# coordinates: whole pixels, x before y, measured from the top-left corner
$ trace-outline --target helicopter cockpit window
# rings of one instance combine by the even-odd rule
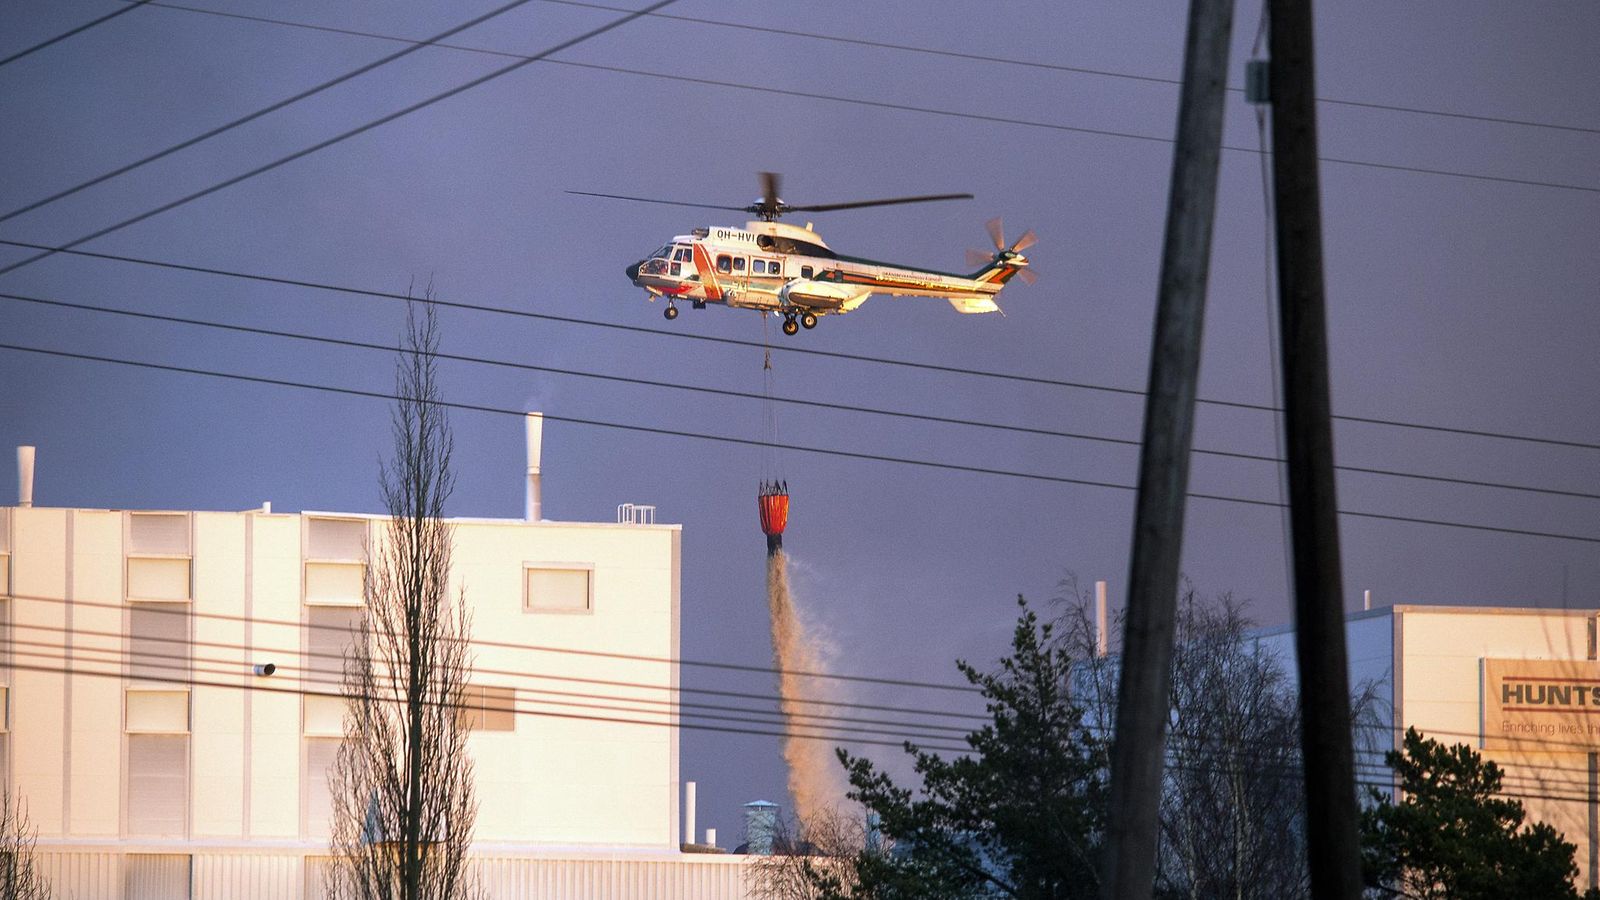
[[[719,272],[728,273],[731,271],[731,258],[726,255],[719,255],[716,259],[716,268]]]
[[[691,249],[681,246],[675,249],[672,259],[676,261],[683,262],[687,262],[691,261]]]
[[[670,255],[674,245],[666,244],[661,247],[651,254],[649,258],[668,258]]]

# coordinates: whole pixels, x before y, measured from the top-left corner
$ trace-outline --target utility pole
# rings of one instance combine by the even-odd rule
[[[1157,821],[1163,774],[1165,730],[1168,716],[1178,580],[1220,148],[1233,0],[1191,0],[1185,59],[1146,404],[1115,735],[1111,764],[1110,805],[1102,896],[1111,900],[1147,900],[1152,894],[1155,864]]]
[[[1314,88],[1312,8],[1310,0],[1269,0],[1269,90],[1271,99],[1274,197],[1291,530],[1297,655],[1302,716],[1302,754],[1307,805],[1307,836],[1311,889],[1314,900],[1358,900],[1361,893],[1360,861],[1330,409]]]

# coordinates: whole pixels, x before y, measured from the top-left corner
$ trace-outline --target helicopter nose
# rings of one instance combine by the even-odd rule
[[[636,282],[637,280],[641,263],[636,263],[626,268],[625,272],[630,282]]]

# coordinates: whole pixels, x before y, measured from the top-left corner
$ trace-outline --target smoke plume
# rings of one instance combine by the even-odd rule
[[[793,674],[798,671],[818,672],[823,670],[823,661],[814,641],[809,638],[797,612],[790,588],[785,554],[779,546],[769,553],[768,593],[775,661],[779,674],[780,706],[787,723],[783,751],[788,770],[788,787],[796,805],[796,813],[802,823],[820,821],[821,816],[834,810],[844,798],[845,787],[841,766],[829,741],[792,737],[796,733],[812,733],[817,729],[805,715],[822,713],[827,708],[811,701],[825,701],[829,698],[819,679]]]

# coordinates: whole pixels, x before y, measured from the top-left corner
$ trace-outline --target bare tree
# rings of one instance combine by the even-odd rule
[[[1179,624],[1180,644],[1175,656],[1165,788],[1161,806],[1160,880],[1175,894],[1195,898],[1287,898],[1309,893],[1304,836],[1302,776],[1298,746],[1299,715],[1295,692],[1279,660],[1247,633],[1250,625],[1234,597],[1225,593],[1210,604],[1200,602],[1191,588],[1181,600]]]
[[[772,854],[752,857],[746,876],[747,893],[761,900],[823,900],[853,896],[855,861],[859,855],[870,850],[881,850],[862,817],[845,815],[836,808],[814,814],[811,821],[781,820],[774,838]]]
[[[28,817],[25,804],[7,789],[0,788],[0,897],[9,900],[49,900],[52,895],[49,884],[35,866],[34,853],[36,830]]]
[[[1187,585],[1179,603],[1158,850],[1158,886],[1161,897],[1245,899],[1308,896],[1298,698],[1286,666],[1253,633],[1242,603],[1226,593],[1207,601]],[[1061,635],[1081,661],[1071,678],[1075,697],[1082,705],[1090,728],[1108,736],[1115,719],[1119,656],[1095,657],[1095,627],[1089,616],[1093,598],[1070,574],[1061,582],[1058,600],[1065,608]],[[1357,734],[1372,735],[1379,701],[1374,685],[1362,684],[1351,701]]]
[[[463,595],[448,597],[453,534],[442,513],[455,481],[451,472],[452,435],[437,382],[438,321],[429,300],[409,305],[404,344],[397,363],[397,404],[392,415],[393,457],[381,467],[380,482],[389,517],[385,538],[375,552],[369,547],[364,593],[365,609],[345,664],[344,691],[347,703],[343,742],[330,772],[333,859],[329,880],[332,897],[342,900],[455,900],[482,895],[467,858],[477,810],[473,787],[474,769],[466,748],[465,689],[471,666],[468,645],[470,622]]]

